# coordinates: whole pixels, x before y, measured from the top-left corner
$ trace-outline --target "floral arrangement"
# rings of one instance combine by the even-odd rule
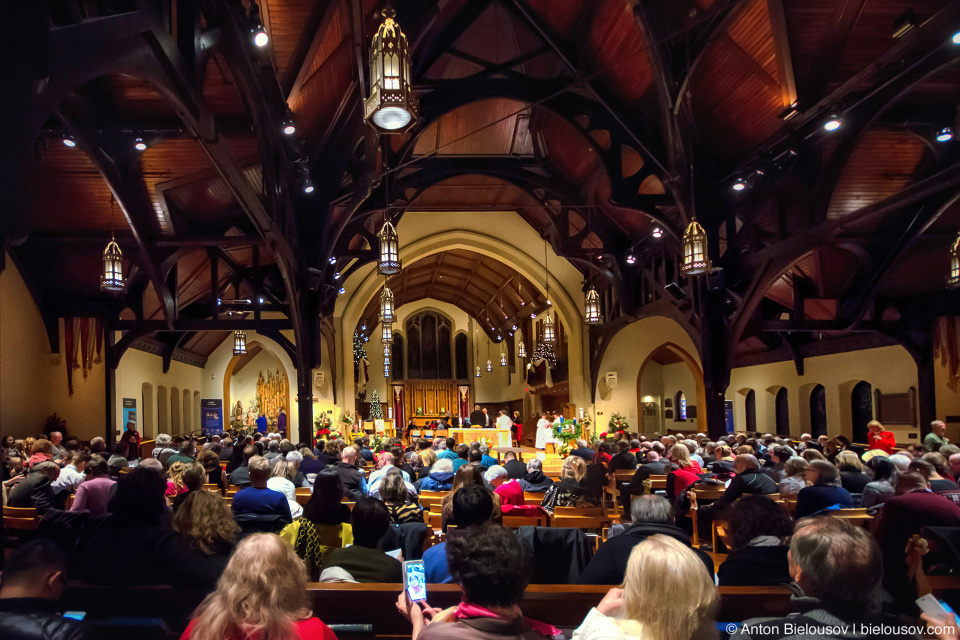
[[[344,439],[340,430],[333,426],[333,422],[328,413],[323,413],[315,422],[315,441],[323,440]]]
[[[608,426],[608,430],[614,432],[623,432],[629,429],[629,425],[624,416],[616,413],[611,415]]]
[[[558,451],[562,455],[568,454],[572,448],[576,445],[576,441],[582,437],[582,429],[581,425],[577,424],[572,420],[564,420],[562,423],[553,425],[553,439],[561,444]]]
[[[371,436],[371,443],[370,447],[374,454],[378,454],[382,452],[385,448],[384,438],[379,434],[375,432]]]
[[[355,422],[354,418],[348,413],[343,413],[341,417],[341,423],[347,427],[352,426]]]

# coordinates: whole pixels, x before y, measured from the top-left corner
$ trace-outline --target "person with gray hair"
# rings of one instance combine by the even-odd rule
[[[854,508],[853,498],[847,490],[841,487],[841,478],[839,470],[831,463],[825,460],[812,460],[805,473],[806,480],[812,485],[803,489],[798,493],[795,514],[797,519],[812,515],[829,508]]]
[[[53,490],[53,483],[59,477],[60,467],[54,462],[49,460],[35,464],[28,475],[10,490],[6,506],[21,508],[35,508],[41,514],[49,510],[62,507],[66,494],[61,494],[62,499],[58,499]]]
[[[542,461],[538,458],[533,458],[527,462],[527,472],[525,476],[518,481],[524,492],[537,493],[545,493],[554,483],[553,479],[545,476],[542,470]]]
[[[589,447],[587,442],[581,438],[576,441],[578,447],[570,451],[570,455],[579,457],[588,462],[592,461],[596,453],[594,450]]]
[[[658,495],[645,495],[634,498],[630,508],[631,523],[621,534],[610,537],[598,550],[578,580],[579,584],[606,585],[620,585],[623,581],[627,562],[633,549],[647,538],[654,535],[665,535],[675,539],[687,546],[691,546],[690,537],[680,528],[676,526],[673,508],[667,499]],[[692,549],[702,561],[711,579],[714,574],[714,563],[708,554],[698,549]]]
[[[939,451],[941,447],[949,444],[949,440],[946,436],[946,423],[940,420],[934,420],[931,424],[931,431],[923,439],[923,447],[926,452],[935,452]]]
[[[751,454],[739,454],[734,461],[734,467],[735,476],[727,487],[722,497],[712,504],[699,507],[697,514],[699,532],[702,537],[710,538],[712,521],[716,518],[735,501],[745,494],[766,495],[779,493],[777,483],[760,469],[760,465],[756,457]]]
[[[485,444],[480,444],[479,449],[481,456],[480,465],[489,469],[496,465],[500,464],[499,460],[490,455],[489,454],[489,446]]]
[[[141,461],[137,466],[147,468],[155,471],[162,474],[164,470],[162,463],[158,460],[154,458],[146,458]]]
[[[802,591],[804,597],[794,597],[790,602],[803,608],[798,613],[781,618],[762,618],[748,619],[730,636],[731,640],[752,640],[760,637],[769,640],[845,639],[849,638],[890,640],[916,638],[900,618],[880,614],[884,566],[880,549],[873,536],[864,529],[839,518],[821,517],[803,519],[797,523],[791,540],[788,558],[790,575]]]

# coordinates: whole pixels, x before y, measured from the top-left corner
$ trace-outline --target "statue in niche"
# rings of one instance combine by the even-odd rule
[[[243,417],[243,410],[241,402],[238,400],[234,409],[233,413],[233,417],[235,421],[242,423]]]

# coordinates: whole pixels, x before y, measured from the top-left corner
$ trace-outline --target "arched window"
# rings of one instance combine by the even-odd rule
[[[873,418],[873,409],[872,388],[870,384],[864,380],[855,385],[851,393],[851,408],[853,441],[856,443],[867,443],[867,425]]]
[[[814,438],[823,435],[827,435],[827,426],[825,402],[825,388],[818,384],[813,389],[810,396],[810,412],[811,432]]]
[[[157,434],[155,399],[153,387],[151,383],[143,382],[142,387],[141,401],[142,411],[141,420],[143,436],[146,438],[155,438]]]
[[[467,352],[467,335],[464,333],[458,333],[454,340],[455,362],[456,378],[462,380],[469,379]]]
[[[158,432],[170,434],[170,428],[169,413],[170,407],[167,387],[163,385],[158,385],[157,390],[157,420]]]
[[[404,348],[405,344],[404,337],[400,334],[394,334],[394,339],[392,369],[392,377],[395,381],[404,379],[404,360],[405,352]]]
[[[687,405],[685,396],[682,391],[678,391],[675,397],[675,404],[676,408],[675,417],[675,421],[687,421]]]
[[[407,378],[412,379],[452,379],[451,326],[447,318],[433,311],[425,311],[406,319],[405,332],[407,340]]]
[[[790,436],[789,423],[788,394],[787,389],[782,387],[777,392],[775,400],[775,411],[776,433],[781,436]]]
[[[750,432],[756,432],[756,395],[754,390],[749,389],[745,397],[745,420],[746,430]]]

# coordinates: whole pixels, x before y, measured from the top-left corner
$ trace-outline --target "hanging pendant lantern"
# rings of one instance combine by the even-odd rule
[[[690,223],[684,233],[682,241],[683,247],[683,259],[681,270],[683,275],[691,276],[709,273],[712,267],[707,254],[707,234],[703,227],[694,219]]]
[[[395,275],[399,273],[401,268],[401,264],[398,253],[398,237],[395,228],[389,221],[385,221],[383,226],[378,235],[379,243],[378,274],[383,275]]]
[[[382,337],[381,341],[384,346],[393,344],[392,323],[382,323]]]
[[[380,322],[385,323],[391,323],[395,321],[394,306],[394,296],[391,290],[385,285],[381,294],[380,301]]]
[[[947,279],[947,286],[950,288],[955,288],[960,287],[960,235],[958,235],[950,250],[950,270]]]
[[[479,366],[478,365],[475,369],[475,377],[480,378],[481,376],[481,370]]]
[[[123,290],[125,285],[125,281],[122,270],[122,253],[113,236],[103,252],[103,274],[100,281],[100,287],[102,291],[109,292],[119,292]]]
[[[491,360],[488,360],[486,364],[486,371],[488,372],[492,372],[493,369]]]
[[[384,373],[385,377],[389,377],[391,368],[392,348],[390,344],[384,344],[383,361]],[[383,326],[389,326],[388,324]]]
[[[600,301],[599,296],[595,288],[591,285],[585,296],[585,323],[588,325],[596,325],[601,323]]]
[[[371,92],[364,104],[364,120],[372,125],[382,133],[399,133],[414,122],[418,109],[418,103],[413,94],[410,81],[411,77],[409,53],[407,39],[394,19],[396,13],[389,5],[380,12],[384,19],[372,40],[370,50],[370,76]]]
[[[507,357],[505,353],[501,353],[500,360],[500,366],[502,367],[506,367],[507,365]]]
[[[551,312],[547,314],[543,322],[543,343],[550,345],[555,345],[556,339],[554,328],[554,323]]]
[[[246,336],[244,331],[235,331],[234,338],[234,347],[233,351],[234,355],[244,355],[247,353],[246,348]]]
[[[522,359],[527,357],[525,345],[521,336],[518,343],[517,350],[517,356]]]

